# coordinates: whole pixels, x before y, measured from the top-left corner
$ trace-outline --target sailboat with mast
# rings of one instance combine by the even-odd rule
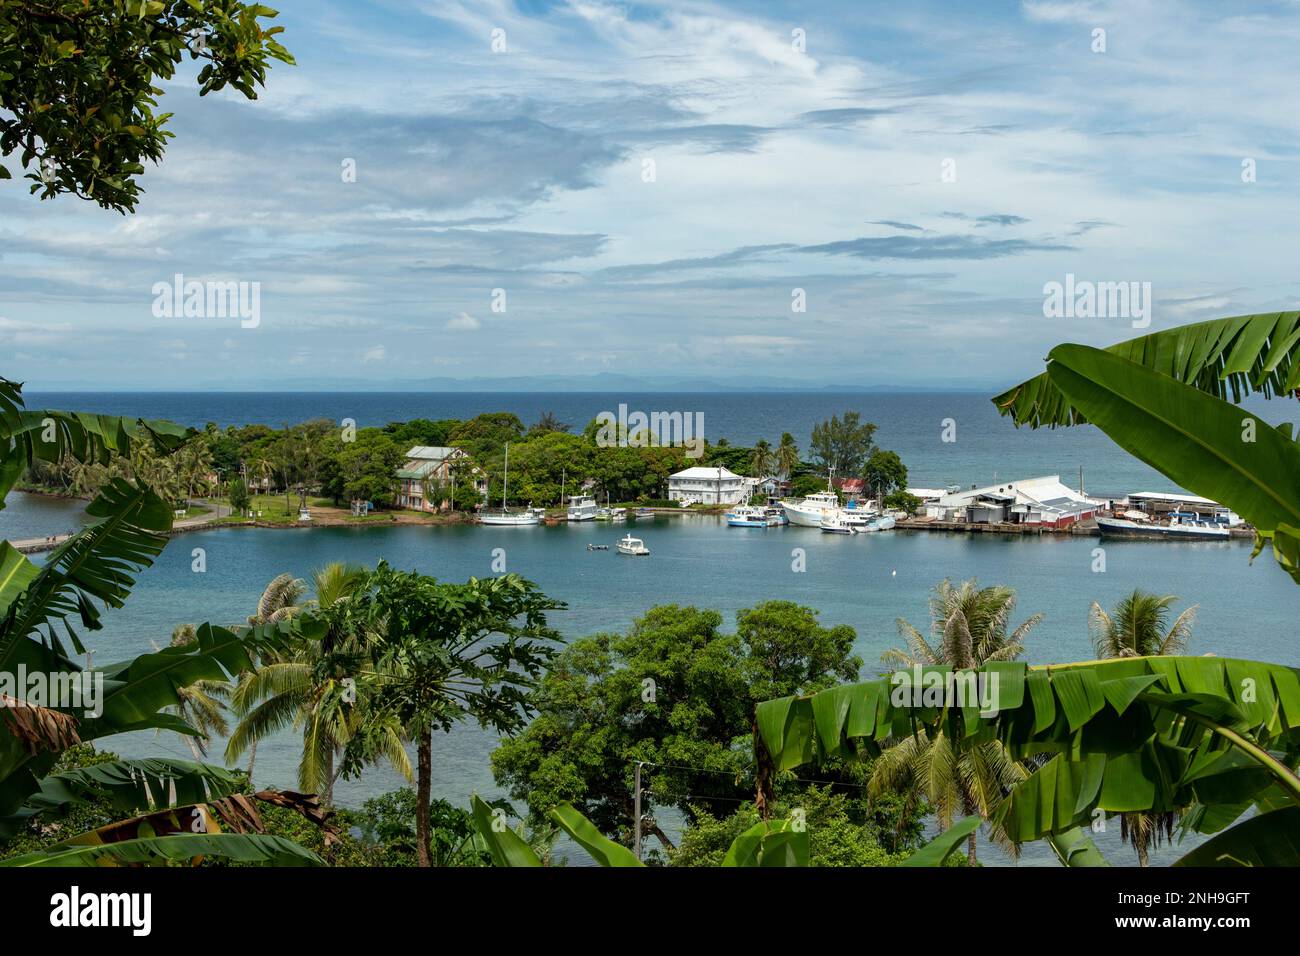
[[[505,457],[503,469],[503,482],[502,505],[500,509],[484,510],[479,514],[479,522],[484,525],[511,526],[538,525],[541,520],[540,509],[529,508],[522,511],[512,511],[507,508],[508,465],[509,443],[505,444]]]

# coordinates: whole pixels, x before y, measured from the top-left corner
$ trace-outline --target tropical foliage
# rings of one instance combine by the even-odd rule
[[[202,61],[197,77],[200,96],[229,87],[254,100],[272,59],[292,64],[293,56],[274,38],[284,29],[263,24],[277,13],[262,5],[204,0],[98,0],[34,2],[0,2],[0,156],[19,152],[33,192],[47,199],[66,192],[121,212],[133,211],[142,191],[137,182],[146,161],[160,162],[170,133],[165,127],[171,114],[155,112],[164,81],[171,80],[184,59]],[[0,179],[12,179],[11,171],[0,165]]]
[[[1300,584],[1300,443],[1291,424],[1274,427],[1233,404],[1254,393],[1267,398],[1300,394],[1300,313],[1288,312],[1234,317],[1203,322],[1147,335],[1100,350],[1079,345],[1060,345],[1049,353],[1047,371],[994,398],[1000,412],[1029,427],[1095,424],[1122,448],[1193,492],[1228,506],[1256,528],[1256,554],[1269,545],[1278,563]]]
[[[1300,671],[1285,666],[1228,658],[1136,657],[1086,663],[1030,667],[1021,663],[996,661],[968,671],[940,665],[800,697],[789,696],[758,706],[761,745],[777,771],[856,753],[876,755],[894,738],[917,732],[942,733],[959,748],[971,749],[996,740],[1014,759],[1034,760],[1037,768],[1007,793],[994,810],[994,819],[1010,841],[1061,840],[1063,860],[1080,851],[1078,829],[1116,813],[1181,811],[1187,832],[1218,835],[1186,860],[1230,862],[1264,854],[1277,860],[1278,847],[1265,845],[1286,835],[1300,804]],[[956,691],[975,687],[979,680],[995,690],[995,707],[984,707]]]

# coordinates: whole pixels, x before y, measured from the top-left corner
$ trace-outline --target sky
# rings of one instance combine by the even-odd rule
[[[165,86],[160,109],[175,113],[164,161],[146,171],[139,210],[124,217],[67,195],[43,203],[28,197],[22,179],[0,183],[0,374],[39,389],[329,389],[522,376],[554,377],[557,387],[603,373],[719,381],[1001,389],[1041,370],[1046,351],[1063,340],[1098,345],[1205,318],[1295,308],[1300,128],[1293,52],[1300,35],[1300,3],[1069,2],[768,3],[440,2],[281,0],[279,22],[298,66],[275,64],[256,102],[226,92],[199,98],[189,65]],[[1074,282],[1133,282],[1150,294],[1148,314],[1045,315],[1046,286]],[[257,317],[160,314],[158,285],[182,281],[243,283]]]

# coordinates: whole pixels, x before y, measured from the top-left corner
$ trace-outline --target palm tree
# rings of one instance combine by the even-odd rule
[[[972,745],[953,739],[939,729],[931,733],[921,729],[914,735],[894,740],[873,766],[868,792],[878,795],[890,791],[907,793],[910,802],[922,797],[935,810],[941,829],[948,829],[958,811],[963,817],[977,812],[990,824],[990,838],[1014,856],[1017,848],[989,817],[1004,795],[1027,775],[1023,767],[995,741]],[[946,579],[937,586],[930,602],[931,636],[929,640],[903,618],[896,623],[908,649],[890,649],[881,660],[907,669],[917,665],[950,665],[954,670],[977,668],[988,662],[1014,660],[1022,653],[1025,636],[1043,617],[1037,613],[1007,633],[1016,603],[1015,590],[1001,585],[979,589],[974,579],[955,587]],[[968,837],[968,861],[975,865],[977,832]]]
[[[306,590],[304,582],[288,573],[282,573],[272,580],[263,591],[254,614],[247,617],[247,623],[251,626],[274,623],[284,620],[301,610],[300,601]],[[239,674],[239,683],[231,703],[239,717],[244,717],[238,691],[252,675],[251,670]],[[250,742],[248,748],[249,754],[248,773],[251,784],[255,762],[258,741],[255,737]],[[270,658],[265,658],[262,663],[270,663]]]
[[[224,712],[231,693],[231,685],[224,680],[202,679],[177,690],[178,703],[166,710],[174,713],[198,732],[198,737],[187,734],[183,735],[196,761],[205,759],[213,735],[226,735],[228,727]],[[195,624],[180,624],[173,629],[170,646],[181,647],[192,644],[197,640]]]
[[[363,709],[360,686],[370,675],[358,664],[365,638],[348,624],[345,605],[364,587],[369,572],[363,567],[334,562],[312,573],[314,597],[306,603],[297,603],[304,591],[302,583],[285,574],[272,581],[259,604],[258,624],[312,610],[328,625],[320,639],[303,640],[289,653],[261,662],[255,671],[243,676],[232,697],[232,705],[241,718],[227,744],[226,760],[236,760],[245,749],[254,749],[258,741],[290,724],[301,728],[303,744],[299,767],[299,785],[303,790],[318,793],[326,804],[332,803],[333,786],[337,778],[336,758],[359,728]],[[377,734],[379,751],[409,778],[411,769],[398,732],[390,728]]]
[[[1092,603],[1089,613],[1089,630],[1098,658],[1111,658],[1182,654],[1186,649],[1199,605],[1188,607],[1169,625],[1168,618],[1171,605],[1179,599],[1174,595],[1160,596],[1137,589],[1121,600],[1109,614],[1096,602]],[[1165,839],[1172,839],[1180,814],[1176,812],[1127,812],[1120,815],[1121,840],[1133,846],[1141,867],[1148,867],[1151,848],[1158,848]]]
[[[785,432],[782,436],[776,452],[776,465],[784,480],[789,480],[793,473],[800,463],[799,451],[791,433]]]
[[[773,469],[774,457],[770,443],[764,439],[757,442],[751,454],[750,463],[751,477],[761,479],[766,475],[770,474]]]
[[[1168,626],[1167,621],[1171,605],[1179,599],[1174,595],[1159,596],[1138,589],[1115,606],[1114,614],[1109,614],[1096,602],[1092,603],[1089,613],[1089,631],[1098,657],[1106,658],[1180,654],[1185,651],[1199,606],[1194,605],[1186,609]]]

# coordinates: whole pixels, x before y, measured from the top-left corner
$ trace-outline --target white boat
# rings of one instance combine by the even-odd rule
[[[618,542],[617,547],[618,553],[631,556],[647,556],[651,553],[644,543],[642,539],[636,538],[629,534]]]
[[[766,508],[748,506],[740,506],[726,512],[724,516],[728,526],[735,527],[754,527],[765,528],[771,526],[771,521]]]
[[[522,511],[510,511],[507,506],[508,468],[508,442],[505,446],[505,458],[503,470],[503,484],[502,505],[501,509],[485,510],[479,514],[479,522],[484,525],[501,526],[517,526],[536,525],[540,524],[544,510],[530,507]]]
[[[825,517],[838,514],[841,509],[836,493],[829,490],[810,495],[798,501],[782,500],[781,506],[790,524],[808,527],[819,527]]]
[[[896,518],[891,515],[883,515],[874,519],[869,526],[869,530],[876,531],[892,530],[896,525]]]
[[[586,521],[596,519],[597,506],[594,497],[587,495],[575,495],[570,498],[567,514],[568,521]]]
[[[860,528],[844,520],[842,513],[837,512],[823,518],[819,525],[823,533],[846,534],[855,534],[859,532]]]
[[[611,509],[610,516],[610,520],[615,523],[620,522],[626,522],[628,518],[627,510],[622,508]]]

